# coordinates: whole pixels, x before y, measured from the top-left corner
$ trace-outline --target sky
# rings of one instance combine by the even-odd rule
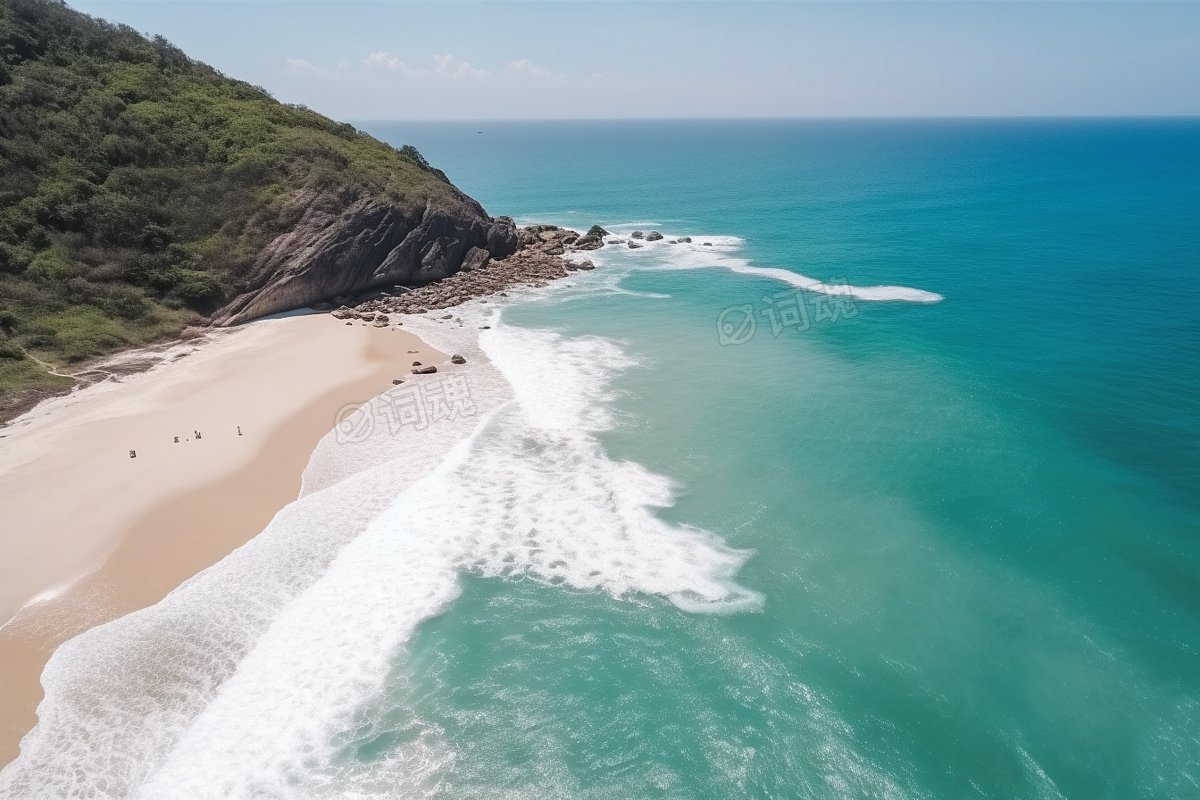
[[[229,75],[263,86],[282,101],[304,104],[338,119],[506,119],[893,116],[1069,116],[1200,115],[1200,0],[1177,2],[1065,2],[950,0],[943,2],[611,2],[432,2],[304,0],[67,0],[81,11],[162,36]]]

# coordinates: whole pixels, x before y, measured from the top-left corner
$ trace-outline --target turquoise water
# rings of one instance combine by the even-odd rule
[[[466,577],[462,594],[443,615],[424,624],[396,669],[405,675],[403,704],[440,729],[457,755],[439,784],[444,797],[961,797],[1180,798],[1200,796],[1200,124],[1190,121],[814,122],[363,124],[370,133],[415,146],[490,210],[526,220],[661,231],[718,242],[711,255],[601,254],[601,269],[621,269],[619,288],[515,306],[504,317],[509,324],[612,339],[637,363],[616,378],[615,425],[600,436],[611,459],[638,463],[677,482],[677,500],[660,517],[718,533],[731,547],[752,551],[736,581],[763,597],[760,611],[691,614],[662,599],[632,593],[621,599],[519,579]],[[782,268],[831,283],[911,286],[945,295],[942,303],[878,303],[797,292],[785,282],[704,264]],[[727,308],[757,320],[749,342],[722,344],[718,322]],[[808,320],[771,331],[769,304],[802,309]],[[402,732],[363,743],[358,756],[369,761],[404,738]]]
[[[598,266],[546,287],[403,319],[404,328],[467,362],[390,388],[343,419],[314,449],[299,496],[250,541],[152,606],[85,632],[57,649],[42,675],[45,698],[17,759],[0,770],[0,797],[24,800],[334,800],[378,798],[993,798],[1200,798],[1200,121],[373,124],[384,138],[416,145],[496,214],[616,231],[662,230],[667,238],[633,250],[616,241],[591,255]]]

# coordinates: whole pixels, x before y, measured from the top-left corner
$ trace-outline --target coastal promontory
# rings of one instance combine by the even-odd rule
[[[79,364],[113,352],[176,336],[191,324],[237,324],[261,316],[388,286],[419,286],[452,274],[473,259],[508,257],[517,247],[517,230],[510,219],[492,217],[408,145],[398,149],[304,107],[280,103],[259,87],[231,78],[189,57],[165,40],[80,14],[55,0],[5,0],[0,5],[0,421],[42,398],[71,388]]]

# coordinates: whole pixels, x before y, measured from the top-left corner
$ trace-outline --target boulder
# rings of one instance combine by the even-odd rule
[[[502,216],[493,219],[486,235],[486,247],[492,258],[501,259],[506,258],[517,250],[518,244],[518,235],[516,225],[510,217]]]
[[[488,250],[477,247],[473,247],[467,253],[462,262],[461,270],[468,272],[485,268],[489,263],[492,257]]]
[[[631,240],[627,242],[628,249],[638,249],[643,247],[644,245],[636,241]]]
[[[414,374],[432,374],[437,372],[437,366],[429,365],[425,366],[415,367],[410,371]]]
[[[453,354],[450,359],[451,363],[458,364],[466,364],[466,359],[462,355],[458,354]]]
[[[606,230],[597,225],[593,225],[585,234],[574,241],[573,245],[575,250],[593,250],[600,249],[604,244],[603,237],[609,235]]]
[[[630,234],[631,238],[636,239],[643,239],[645,236],[644,232],[640,231],[635,231]]]
[[[663,239],[663,234],[657,231],[652,231],[646,235],[646,241],[657,241]]]

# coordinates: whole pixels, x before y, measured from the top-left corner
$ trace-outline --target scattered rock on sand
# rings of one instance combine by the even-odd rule
[[[412,361],[412,366],[416,367],[422,365],[422,362],[418,361],[414,361],[413,363]]]
[[[466,364],[466,359],[462,355],[458,354],[453,354],[450,359],[451,363],[456,364]]]
[[[414,374],[430,374],[438,372],[436,366],[429,365],[425,366],[415,367],[410,371]]]
[[[392,381],[392,385],[399,385],[405,382],[401,379],[393,379]]]

